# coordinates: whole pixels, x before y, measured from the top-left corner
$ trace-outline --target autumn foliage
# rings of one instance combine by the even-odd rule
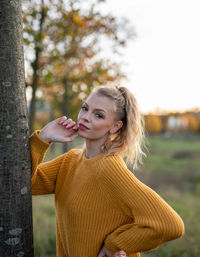
[[[134,30],[129,24],[127,20],[117,19],[113,16],[109,14],[104,14],[100,12],[99,5],[105,5],[104,1],[88,1],[86,6],[83,1],[73,0],[30,0],[23,3],[24,43],[26,67],[26,82],[27,88],[31,88],[31,98],[29,106],[29,124],[31,132],[34,128],[34,124],[40,106],[39,101],[42,101],[49,106],[50,117],[55,117],[55,111],[60,113],[60,115],[76,115],[80,107],[82,99],[91,91],[93,87],[110,83],[119,83],[121,79],[125,77],[119,64],[113,60],[112,56],[120,52],[122,48],[126,46],[127,41],[134,35]],[[110,45],[110,52],[109,56],[102,55],[104,48]]]
[[[182,113],[174,112],[170,112],[166,114],[148,114],[144,116],[146,132],[150,134],[156,133],[167,132],[174,132],[172,133],[181,132],[200,132],[200,113],[199,109],[194,111],[190,111]]]
[[[160,117],[154,114],[148,114],[150,115],[146,115],[145,118],[145,127],[146,131],[148,131],[150,133],[157,133],[161,131],[162,129],[162,123]]]

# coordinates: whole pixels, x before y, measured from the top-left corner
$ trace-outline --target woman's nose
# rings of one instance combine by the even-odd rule
[[[83,118],[84,120],[89,121],[90,120],[90,116],[89,112],[85,112],[83,116]]]

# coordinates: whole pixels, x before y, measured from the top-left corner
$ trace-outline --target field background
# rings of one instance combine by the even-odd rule
[[[163,134],[148,137],[147,145],[148,151],[147,157],[144,159],[144,163],[142,167],[134,173],[139,179],[152,188],[164,198],[180,215],[183,219],[185,224],[185,233],[184,237],[174,241],[163,244],[155,250],[147,253],[142,253],[142,257],[200,257],[200,224],[199,220],[200,216],[200,148],[200,136],[196,134],[187,134],[183,135],[171,134]],[[46,196],[33,196],[33,203],[34,240],[35,254],[36,257],[56,257],[56,249],[55,242],[56,238],[55,231],[55,221],[54,198],[53,194]],[[48,160],[60,154],[62,149],[60,144],[55,144],[54,148],[49,150],[45,160]],[[75,140],[76,145],[82,144],[79,140]],[[72,144],[68,147],[75,147]]]

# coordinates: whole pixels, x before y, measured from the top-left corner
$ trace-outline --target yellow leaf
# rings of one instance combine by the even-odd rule
[[[46,34],[42,34],[41,37],[42,40],[46,38]]]

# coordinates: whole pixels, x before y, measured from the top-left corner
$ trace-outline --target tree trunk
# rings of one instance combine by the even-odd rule
[[[36,97],[37,83],[38,77],[37,74],[34,78],[33,77],[34,81],[31,86],[32,88],[32,94],[30,103],[29,116],[29,128],[30,134],[32,134],[34,130],[34,123],[35,111],[36,101]]]
[[[55,118],[54,112],[51,106],[50,111],[50,121],[54,120]],[[52,153],[56,153],[55,152],[56,147],[54,146],[56,146],[55,143],[53,143],[50,148],[50,150]]]
[[[67,90],[67,79],[63,79],[64,93],[63,92],[62,107],[62,114],[66,116],[68,117],[66,118],[70,118],[68,116],[68,108],[67,101],[68,103]],[[62,147],[63,149],[63,153],[67,152],[69,149],[68,145],[69,144],[65,143],[61,146],[64,146]]]
[[[24,64],[23,55],[22,25],[21,16],[21,0],[0,0],[0,257],[33,257],[32,215],[30,172],[31,165],[29,147],[28,119],[25,92]]]
[[[42,39],[43,27],[46,16],[46,12],[44,6],[44,0],[41,0],[40,20],[40,24],[38,34],[35,38],[35,59],[31,65],[33,69],[33,77],[31,86],[32,88],[32,96],[30,104],[29,119],[29,129],[31,134],[34,130],[34,119],[35,115],[36,97],[36,93],[38,86],[38,81],[39,79],[38,72],[40,68],[40,57],[42,50]]]

